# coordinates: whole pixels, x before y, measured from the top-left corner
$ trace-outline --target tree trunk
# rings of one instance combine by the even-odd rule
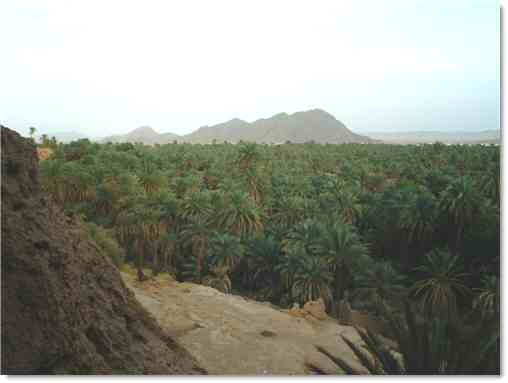
[[[401,236],[399,242],[399,258],[402,270],[405,272],[409,271],[409,242],[404,231],[404,235]]]
[[[159,251],[158,241],[156,240],[151,243],[153,257],[153,261],[152,270],[154,276],[157,276],[161,269],[161,264],[160,260]]]
[[[454,247],[452,252],[454,256],[459,256],[459,255],[461,252],[461,246],[463,230],[464,230],[463,225],[462,223],[459,223],[457,229]]]
[[[146,276],[145,276],[143,271],[144,259],[144,250],[143,241],[139,240],[137,242],[137,276],[139,281],[143,281],[146,280]]]
[[[335,277],[335,285],[336,293],[335,302],[339,302],[339,303],[343,300],[345,295],[345,291],[348,285],[349,279],[349,272],[346,264],[342,261],[336,266]],[[338,317],[339,313],[337,304],[335,309]]]

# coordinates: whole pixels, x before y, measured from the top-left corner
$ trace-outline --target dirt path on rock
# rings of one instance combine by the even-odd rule
[[[140,303],[157,319],[161,326],[195,357],[200,364],[211,374],[280,374],[287,375],[308,373],[304,365],[305,361],[311,361],[329,372],[337,372],[333,363],[316,351],[313,345],[321,345],[335,355],[338,355],[358,366],[356,358],[340,337],[341,333],[356,342],[360,339],[352,327],[339,325],[334,319],[319,320],[312,318],[297,318],[276,307],[237,296],[224,294],[212,288],[190,283],[179,283],[171,279],[159,279],[138,283],[131,274],[123,273],[122,275],[128,287],[132,289]]]

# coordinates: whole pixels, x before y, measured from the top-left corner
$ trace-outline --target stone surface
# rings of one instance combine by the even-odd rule
[[[166,276],[165,280],[137,282],[133,274],[121,273],[124,279],[143,306],[155,316],[162,327],[169,330],[180,344],[184,346],[210,374],[307,374],[304,362],[311,362],[332,373],[339,373],[333,363],[314,349],[314,345],[321,345],[335,355],[339,355],[361,369],[354,355],[340,337],[341,333],[355,342],[361,342],[353,327],[340,325],[332,318],[317,319],[308,313],[302,317],[294,317],[289,310],[275,309],[265,304],[249,300],[239,296],[224,294],[210,287],[188,283],[179,283]]]

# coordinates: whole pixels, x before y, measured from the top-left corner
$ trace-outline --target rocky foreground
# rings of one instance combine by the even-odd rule
[[[38,159],[33,142],[2,126],[1,130],[2,198],[1,284],[2,298],[1,333],[1,358],[2,374],[195,374],[204,372],[188,352],[174,341],[136,300],[121,279],[118,269],[90,238],[87,231],[78,220],[65,216],[60,209],[52,205],[41,189],[38,178]]]
[[[237,296],[224,294],[210,287],[189,283],[179,283],[169,277],[146,281],[138,282],[132,274],[122,273],[123,278],[129,288],[134,292],[137,299],[178,342],[189,351],[198,362],[202,366],[211,374],[280,374],[287,375],[308,373],[304,362],[309,361],[332,373],[340,373],[332,362],[315,350],[314,345],[320,345],[334,354],[339,355],[361,369],[354,355],[340,337],[341,334],[358,343],[359,337],[353,327],[340,325],[321,311],[318,304],[307,305],[306,310],[283,310],[271,305],[250,300]]]

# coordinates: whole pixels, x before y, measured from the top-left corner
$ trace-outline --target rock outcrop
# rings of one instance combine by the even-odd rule
[[[315,350],[314,345],[322,346],[334,355],[340,356],[354,365],[358,370],[363,370],[352,351],[341,338],[342,334],[357,344],[361,344],[361,340],[353,327],[340,325],[332,318],[322,315],[320,302],[316,301],[307,306],[319,319],[307,311],[305,317],[294,317],[290,312],[265,303],[249,300],[237,295],[225,294],[213,288],[186,282],[180,283],[165,275],[143,282],[138,282],[134,271],[121,274],[128,285],[135,293],[140,303],[154,315],[163,328],[168,329],[181,345],[186,348],[210,374],[260,375],[267,374],[292,375],[309,373],[304,364],[309,362],[332,374],[339,373],[338,368],[327,358]]]
[[[77,220],[67,217],[57,208],[51,207],[38,182],[38,164],[37,153],[31,141],[2,126],[1,131],[2,155],[2,278],[1,282],[2,298],[2,374],[9,374],[192,374],[204,372],[191,355],[171,338],[139,303],[124,284],[117,269],[89,237],[85,229]]]
[[[289,314],[295,317],[307,318],[311,317],[315,319],[322,320],[330,319],[326,312],[326,307],[324,302],[322,298],[315,301],[310,301],[304,304],[303,308],[300,308],[298,304],[289,310]]]

